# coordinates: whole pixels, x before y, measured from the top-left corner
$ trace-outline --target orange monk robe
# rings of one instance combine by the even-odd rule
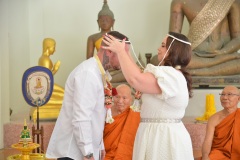
[[[104,135],[104,141],[105,149],[106,153],[105,160],[132,160],[132,156],[134,141],[137,129],[140,122],[140,114],[139,112],[135,112],[128,108],[122,113],[118,115],[113,117],[115,121],[111,124],[105,124]]]
[[[223,119],[221,123],[216,126],[214,134],[214,137],[210,154],[209,153],[209,158],[212,160],[240,160],[240,109],[236,109],[238,110],[233,113],[230,114],[230,115]]]

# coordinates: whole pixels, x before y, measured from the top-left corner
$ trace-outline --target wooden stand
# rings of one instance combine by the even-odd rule
[[[39,148],[37,148],[37,153],[44,153],[44,146],[43,142],[44,136],[44,130],[42,125],[40,130],[39,127],[39,107],[37,107],[37,129],[35,129],[35,125],[33,123],[32,130],[32,139],[34,144],[35,142],[35,135],[37,138],[37,143],[40,144],[40,150],[39,152]],[[40,141],[40,135],[41,137],[41,144]],[[34,153],[36,152],[34,149]]]
[[[37,138],[37,143],[40,144],[40,152],[38,147],[37,149],[37,153],[45,153],[44,152],[44,142],[43,144],[44,133],[43,126],[41,126],[41,129],[35,129],[35,127],[33,124],[32,129],[32,135],[33,143],[35,143],[35,135]],[[40,141],[40,135],[41,137],[41,143],[40,143],[39,139]],[[34,153],[36,153],[35,151],[34,149]]]

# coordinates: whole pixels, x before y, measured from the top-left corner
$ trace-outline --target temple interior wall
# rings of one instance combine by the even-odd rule
[[[62,62],[59,70],[54,77],[57,84],[64,86],[66,80],[70,72],[80,63],[85,60],[87,40],[88,36],[99,31],[97,23],[97,14],[101,9],[103,4],[103,0],[93,0],[85,1],[73,0],[69,1],[63,0],[0,0],[0,18],[1,22],[0,33],[1,68],[0,77],[1,75],[0,86],[1,90],[0,95],[0,111],[1,115],[0,122],[0,131],[1,135],[0,140],[0,149],[2,146],[2,127],[3,123],[10,121],[9,110],[11,108],[14,115],[29,111],[30,108],[25,101],[22,95],[22,90],[21,85],[23,73],[30,67],[38,65],[38,59],[42,53],[42,42],[44,38],[49,37],[56,39],[56,50],[54,54],[51,58],[54,63],[58,60]],[[152,0],[145,1],[131,0],[123,0],[119,1],[109,0],[108,4],[115,16],[115,22],[114,29],[127,35],[130,39],[136,53],[141,55],[144,62],[146,62],[145,53],[157,54],[157,49],[160,45],[168,30],[170,11],[170,0],[166,1]],[[194,90],[195,97],[190,100],[189,106],[186,112],[186,116],[195,116],[200,115],[204,112],[205,106],[205,97],[206,93],[215,92],[217,105],[219,108],[219,97],[217,97],[219,90],[206,89],[204,90]],[[182,32],[187,35],[188,27],[187,22],[185,21]]]
[[[8,13],[8,3],[7,5],[6,1],[0,1],[0,36],[1,34],[0,39],[0,148],[4,147],[3,146],[3,124],[9,121],[9,106],[10,102],[9,97],[10,97],[9,92],[10,94],[9,83],[9,59],[8,40],[8,17],[7,19]]]

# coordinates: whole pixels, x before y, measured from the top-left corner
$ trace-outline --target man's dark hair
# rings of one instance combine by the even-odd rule
[[[107,34],[111,35],[116,38],[120,40],[123,40],[125,37],[126,39],[124,40],[128,41],[129,41],[128,37],[124,35],[117,31],[111,31],[107,33]]]
[[[114,37],[120,41],[122,41],[125,37],[125,43],[130,44],[129,38],[126,36],[117,31],[111,31],[105,34],[107,35],[105,36],[110,35]],[[107,44],[101,44],[105,46]]]

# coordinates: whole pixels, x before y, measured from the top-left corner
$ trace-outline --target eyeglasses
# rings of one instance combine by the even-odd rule
[[[227,96],[227,97],[240,96],[237,94],[230,93],[222,94],[224,93],[220,93],[218,94],[222,97]]]

